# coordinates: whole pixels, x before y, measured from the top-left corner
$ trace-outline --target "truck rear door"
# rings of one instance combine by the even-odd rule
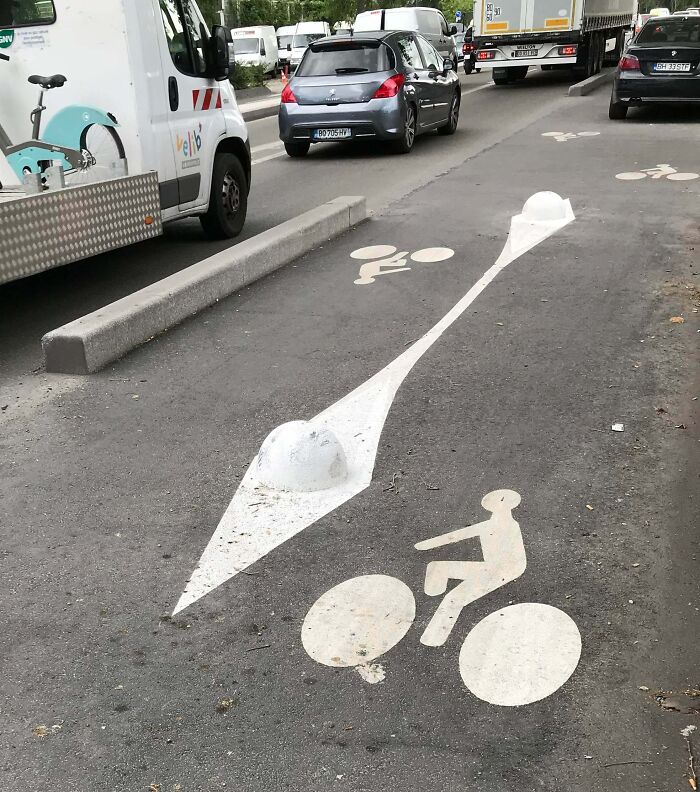
[[[484,0],[482,4],[482,14],[481,27],[482,35],[490,35],[558,31],[570,29],[576,0]]]
[[[576,0],[524,0],[527,8],[524,28],[525,32],[550,32],[571,30],[573,23],[573,14]]]

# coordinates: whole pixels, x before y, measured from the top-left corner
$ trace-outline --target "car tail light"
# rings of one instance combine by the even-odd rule
[[[558,54],[561,56],[573,56],[577,55],[577,45],[565,45],[567,46],[562,46],[558,48]]]
[[[281,103],[297,103],[297,100],[289,84],[287,84],[284,88],[281,95]]]
[[[496,56],[496,50],[482,50],[477,53],[476,59],[480,61],[486,61],[484,60],[494,59]]]
[[[640,71],[640,65],[639,61],[637,57],[633,55],[624,55],[619,62],[619,67],[621,71]]]
[[[396,96],[405,83],[405,78],[403,74],[397,74],[390,77],[378,88],[373,97],[374,98],[390,98]]]

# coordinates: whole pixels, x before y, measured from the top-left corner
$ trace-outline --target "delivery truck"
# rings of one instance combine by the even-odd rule
[[[583,79],[599,72],[604,63],[614,64],[619,60],[637,5],[637,0],[476,0],[474,11],[474,42],[476,46],[476,65],[482,69],[491,69],[494,83],[501,85],[525,78],[531,66],[539,66],[543,69],[570,68]]]
[[[26,0],[20,3],[0,1],[0,268],[1,283],[159,235],[164,222],[196,215],[210,237],[235,237],[244,227],[252,164],[247,130],[229,80],[230,31],[217,25],[209,33],[195,0]]]

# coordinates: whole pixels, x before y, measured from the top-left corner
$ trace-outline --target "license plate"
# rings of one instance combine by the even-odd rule
[[[661,62],[653,64],[653,70],[659,72],[691,72],[691,63],[675,63],[671,62],[667,63]]]
[[[351,137],[351,128],[330,128],[328,129],[318,129],[314,130],[314,138],[317,140],[331,140],[346,139]]]
[[[537,57],[538,53],[538,48],[531,48],[529,49],[518,49],[513,52],[514,57]]]

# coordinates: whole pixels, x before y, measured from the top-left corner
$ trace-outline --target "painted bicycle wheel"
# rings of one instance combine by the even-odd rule
[[[80,146],[86,159],[85,166],[66,174],[66,183],[74,185],[97,182],[114,176],[114,166],[126,156],[123,144],[116,130],[112,127],[99,124],[91,124],[82,131]]]

